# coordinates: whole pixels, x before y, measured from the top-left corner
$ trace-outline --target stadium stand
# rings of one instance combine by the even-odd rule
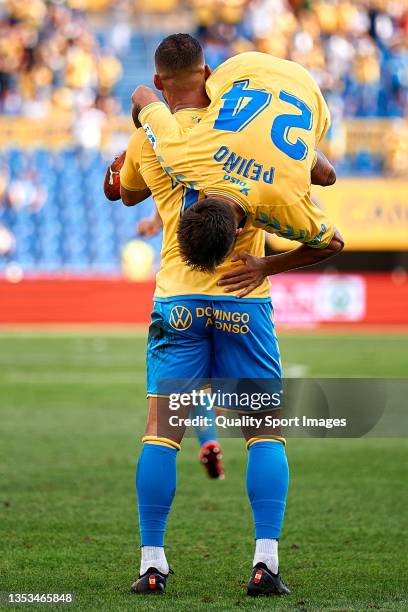
[[[199,0],[195,3],[199,34],[205,44],[207,61],[214,67],[231,55],[244,50],[257,50],[267,52],[299,62],[311,71],[328,99],[335,117],[405,117],[407,112],[408,92],[408,6],[401,0],[321,0],[314,1],[256,0],[249,2],[238,0],[231,2]]]
[[[302,63],[312,72],[325,93],[332,111],[333,123],[326,147],[340,175],[376,176],[386,174],[400,176],[408,171],[408,8],[404,0],[199,0],[180,3],[175,0],[144,1],[74,0],[53,3],[42,0],[9,0],[0,3],[0,122],[0,226],[7,249],[0,246],[0,271],[15,262],[26,271],[109,272],[118,271],[122,246],[134,236],[135,222],[153,209],[151,200],[131,210],[105,201],[101,187],[107,160],[125,146],[130,124],[118,131],[113,127],[120,113],[129,113],[129,96],[136,83],[151,83],[153,51],[159,39],[175,28],[174,17],[176,9],[185,16],[205,47],[207,60],[213,68],[233,53],[255,49],[284,56]],[[152,13],[148,26],[139,18],[143,10]],[[151,241],[158,255],[161,237]],[[49,131],[47,139],[40,137],[45,122]]]
[[[29,152],[17,149],[11,149],[1,155],[1,165],[9,169],[8,183],[3,198],[3,204],[0,208],[0,224],[12,231],[16,242],[15,249],[0,259],[0,266],[5,267],[11,262],[18,262],[25,271],[41,270],[47,272],[63,270],[71,272],[113,272],[118,269],[121,247],[135,235],[135,226],[138,219],[151,213],[153,204],[150,200],[133,209],[126,209],[118,203],[107,203],[101,188],[107,163],[99,151],[80,151],[72,148],[54,152],[38,149]],[[151,239],[158,252],[160,246],[160,239]]]

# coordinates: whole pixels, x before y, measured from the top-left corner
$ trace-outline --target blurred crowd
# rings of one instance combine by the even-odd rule
[[[0,151],[0,266],[13,258],[27,268],[57,269],[61,264],[82,270],[89,266],[110,266],[116,261],[122,244],[130,238],[128,214],[117,207],[106,207],[101,188],[106,162],[100,152],[103,127],[116,125],[110,118],[128,109],[130,93],[135,82],[151,83],[153,50],[161,36],[174,30],[195,31],[205,48],[206,60],[213,68],[232,55],[246,50],[258,50],[297,61],[310,70],[323,90],[332,112],[332,128],[329,136],[330,156],[340,174],[407,176],[408,168],[408,121],[387,121],[387,136],[378,151],[378,140],[382,141],[383,121],[371,121],[369,125],[376,125],[372,142],[377,146],[348,147],[345,127],[367,125],[359,121],[343,122],[347,117],[408,118],[408,0],[0,0],[0,113],[3,127],[11,123],[9,115],[44,119],[36,122],[35,133],[37,138],[40,123],[58,128],[66,124],[73,142],[55,151],[42,139],[43,148],[32,150],[32,139],[18,149]],[[25,124],[19,117],[14,124]],[[154,19],[143,21],[150,14]]]
[[[86,13],[82,12],[63,2],[47,2],[43,0],[7,0],[4,4],[0,1],[0,113],[35,117],[48,116],[54,112],[59,113],[76,111],[80,113],[94,108],[105,114],[117,113],[119,109],[117,100],[111,95],[112,89],[123,73],[121,64],[113,52],[99,43],[89,25]]]
[[[15,243],[15,238],[13,233],[6,227],[2,224],[0,224],[0,256],[2,256],[10,254],[14,251],[16,242]]]
[[[205,46],[207,60],[213,67],[233,54],[246,50],[258,50],[297,61],[311,71],[328,99],[334,115],[363,117],[384,116],[399,117],[408,115],[408,2],[403,0],[193,0],[198,24],[198,32]]]
[[[7,165],[3,164],[0,168],[0,208],[7,207],[17,212],[24,210],[34,213],[40,211],[46,201],[47,195],[47,190],[34,167],[29,165],[20,169],[19,172],[12,176]]]
[[[399,117],[408,115],[408,0],[116,0],[0,0],[0,113],[33,116],[46,116],[53,112],[98,110],[87,119],[94,124],[104,116],[120,112],[119,102],[111,93],[122,76],[122,66],[118,57],[126,55],[131,36],[131,23],[145,12],[161,11],[160,23],[166,30],[166,21],[183,8],[188,11],[206,50],[207,61],[213,67],[237,52],[255,49],[298,61],[312,72],[328,99],[335,116],[382,116]],[[90,25],[90,11],[105,11],[105,20],[100,22],[107,35],[103,44]]]

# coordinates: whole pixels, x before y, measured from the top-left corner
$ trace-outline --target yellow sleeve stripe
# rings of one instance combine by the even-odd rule
[[[180,444],[168,438],[161,437],[155,436],[151,436],[147,435],[142,438],[142,442],[164,446],[170,448],[175,448],[178,452],[181,448]]]
[[[276,436],[271,436],[269,437],[255,437],[248,440],[246,444],[248,450],[252,444],[254,444],[260,442],[279,442],[286,446],[286,439],[282,437]]]
[[[170,394],[161,394],[147,393],[146,396],[146,398],[167,398],[167,400],[170,396]]]

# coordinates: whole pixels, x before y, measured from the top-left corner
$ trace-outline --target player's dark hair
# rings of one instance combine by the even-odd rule
[[[212,198],[207,198],[191,206],[183,215],[180,220],[177,233],[181,257],[190,268],[204,272],[213,272],[217,266],[223,262],[233,247],[236,238],[237,222],[232,207],[225,202]]]
[[[199,64],[204,62],[204,57],[202,48],[198,40],[189,34],[179,33],[173,34],[163,39],[155,51],[155,61],[156,67],[166,70],[173,71],[179,71],[191,69]]]

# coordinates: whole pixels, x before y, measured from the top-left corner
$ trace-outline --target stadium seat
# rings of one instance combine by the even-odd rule
[[[84,153],[78,150],[66,149],[56,153],[40,147],[32,152],[15,149],[2,152],[0,161],[9,164],[11,180],[18,180],[28,170],[35,175],[45,192],[44,204],[37,210],[29,205],[19,209],[13,209],[8,201],[0,205],[0,223],[4,223],[15,235],[17,245],[13,254],[0,258],[0,271],[12,261],[19,264],[27,271],[38,271],[51,272],[61,269],[72,273],[90,270],[97,272],[118,272],[120,268],[120,253],[125,243],[134,237],[137,220],[153,212],[153,203],[151,199],[132,209],[122,206],[120,202],[109,203],[103,195],[102,184],[106,163],[99,152]],[[149,241],[159,254],[161,239],[158,237]]]

